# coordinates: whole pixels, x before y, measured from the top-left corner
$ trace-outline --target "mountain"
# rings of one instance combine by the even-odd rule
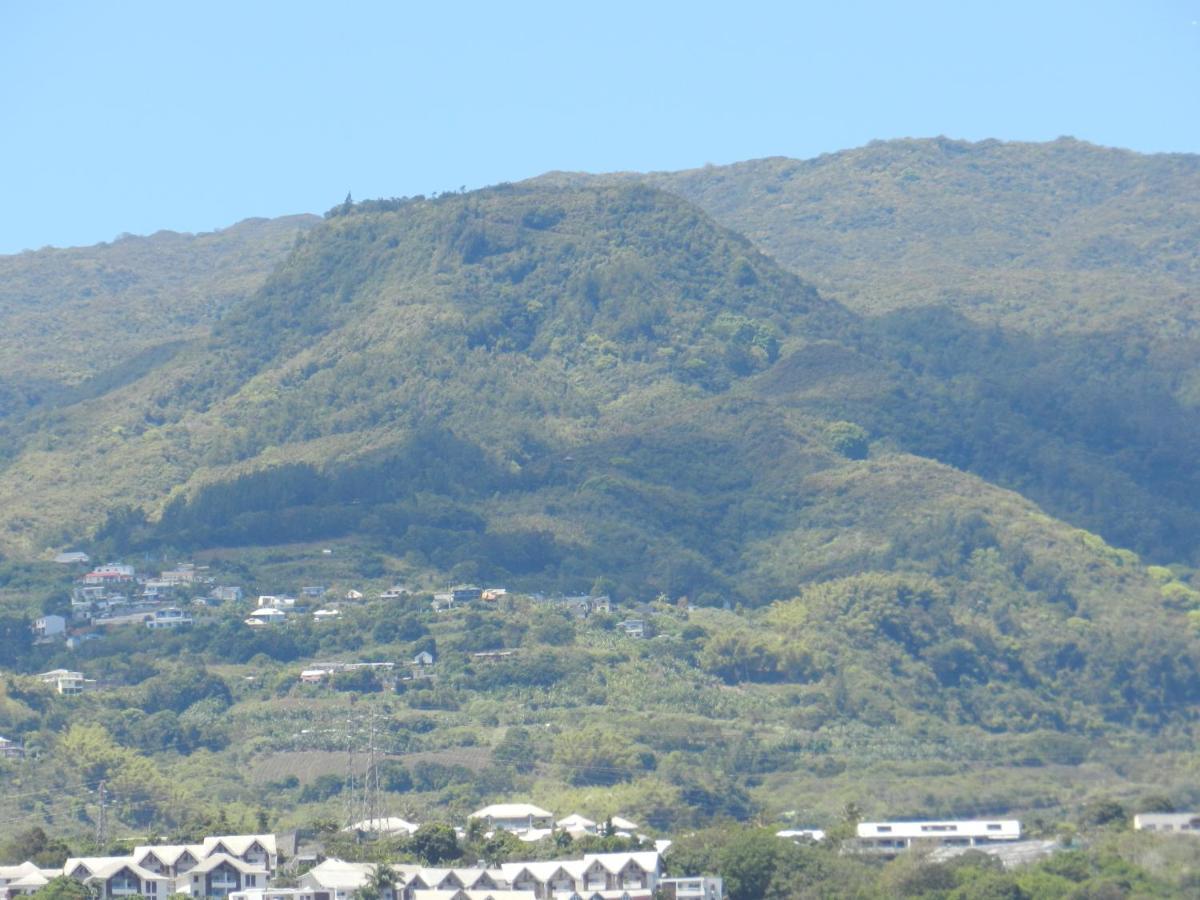
[[[312,216],[294,216],[272,220],[250,219],[223,230],[197,235],[163,232],[147,237],[124,235],[110,243],[81,248],[51,248],[0,257],[0,367],[0,415],[11,416],[40,403],[62,401],[78,395],[80,390],[94,392],[150,368],[169,354],[178,341],[202,335],[227,307],[252,295],[288,253],[297,234],[320,220]]]
[[[864,147],[804,160],[777,158],[649,176],[648,180],[696,203],[719,222],[746,235],[773,258],[809,279],[825,294],[862,313],[877,315],[911,307],[951,306],[975,322],[1040,334],[1126,332],[1163,338],[1195,333],[1200,267],[1195,251],[1200,241],[1200,156],[1186,154],[1143,155],[1064,138],[1047,144],[989,141],[975,143],[942,139],[877,141]]]
[[[260,809],[293,826],[335,814],[346,761],[346,698],[385,714],[398,794],[431,816],[503,793],[625,806],[662,828],[783,811],[817,792],[822,823],[855,797],[929,811],[1066,808],[1080,796],[1186,782],[1200,679],[1199,597],[1187,565],[1158,566],[977,473],[989,464],[1040,485],[1056,461],[1078,467],[1064,485],[1064,505],[1086,483],[1142,503],[1122,514],[1151,522],[1157,496],[1103,454],[1102,434],[1118,457],[1147,438],[1142,418],[1109,430],[1055,365],[1058,335],[1043,346],[943,309],[869,317],[825,295],[679,195],[630,179],[543,180],[439,197],[343,204],[304,232],[256,291],[230,302],[138,369],[7,417],[0,479],[1,541],[12,559],[0,567],[0,648],[15,673],[83,665],[107,686],[64,713],[44,689],[13,674],[0,691],[0,727],[45,750],[30,790],[78,797],[91,777],[109,779],[116,817],[130,829],[179,828],[221,796],[244,818]],[[193,630],[142,641],[143,628],[118,629],[75,652],[21,641],[24,617],[61,601],[67,576],[28,559],[67,543],[143,561],[193,556],[219,578],[265,594],[302,584],[377,593],[399,580],[418,585],[407,599],[348,607],[338,621],[249,629],[245,602],[202,611]],[[620,615],[645,615],[660,636],[635,644],[615,630],[616,615],[574,623],[535,597],[435,614],[426,590],[450,580],[501,582],[517,593],[609,592]],[[344,677],[327,690],[297,683],[298,668],[311,659],[405,660],[431,639],[441,658],[437,683],[382,691],[372,678]],[[1186,454],[1189,420],[1159,429],[1167,472]],[[1077,421],[1032,416],[1030,404],[1058,391]],[[39,815],[78,829],[81,815],[46,801]],[[1040,381],[1007,369],[1017,357],[1045,366]],[[502,647],[519,651],[511,666],[470,655]],[[1150,393],[1135,384],[1115,408],[1123,416]],[[1185,522],[1191,482],[1182,479],[1175,498]],[[1112,501],[1100,496],[1096,516],[1113,523]]]
[[[819,287],[823,294],[868,317],[872,329],[892,350],[855,361],[870,366],[882,354],[903,368],[901,391],[840,413],[916,454],[934,458],[1025,494],[1054,514],[1161,561],[1197,561],[1200,489],[1190,450],[1200,438],[1200,332],[1197,328],[1200,156],[1144,155],[1064,139],[1046,144],[938,140],[887,141],[806,161],[776,158],[682,172],[616,177],[645,181],[683,196]],[[547,175],[552,183],[580,182],[581,176]],[[932,375],[923,392],[906,383]]]

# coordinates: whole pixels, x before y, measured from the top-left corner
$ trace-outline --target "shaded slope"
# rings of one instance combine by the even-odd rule
[[[852,308],[877,318],[870,328],[882,345],[865,355],[892,359],[901,367],[900,388],[847,414],[880,435],[1023,492],[1056,514],[1160,559],[1196,558],[1200,511],[1200,484],[1190,458],[1200,432],[1197,404],[1200,397],[1200,333],[1196,331],[1199,158],[1187,155],[1146,156],[1064,140],[1042,145],[936,140],[889,141],[805,161],[776,158],[647,178],[687,197]]]

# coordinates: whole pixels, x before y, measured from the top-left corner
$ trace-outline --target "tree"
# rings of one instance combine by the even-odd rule
[[[90,893],[82,883],[64,875],[54,878],[30,896],[36,900],[90,900]]]
[[[59,839],[49,837],[41,827],[35,827],[19,832],[0,848],[0,862],[7,861],[16,864],[29,860],[39,866],[47,867],[55,865],[61,865],[63,860],[73,854],[67,844]]]
[[[627,741],[607,730],[592,726],[563,733],[554,742],[554,760],[567,769],[567,778],[572,784],[609,786],[629,779],[634,771],[639,768],[636,751]]]
[[[867,432],[860,426],[852,422],[838,421],[829,424],[825,430],[825,439],[832,450],[849,459],[866,459],[869,449],[869,437]]]
[[[392,889],[397,879],[397,873],[392,867],[385,863],[377,863],[367,874],[365,882],[356,893],[357,900],[382,900],[384,894]]]
[[[496,829],[491,837],[482,844],[481,855],[486,864],[491,867],[499,866],[514,857],[518,858],[526,847],[517,836],[503,829]]]
[[[427,824],[421,826],[412,836],[409,842],[409,849],[423,860],[426,865],[437,866],[443,862],[460,858],[462,853],[455,831],[449,824]]]
[[[729,900],[760,900],[765,897],[775,871],[783,843],[770,829],[740,829],[718,854],[718,863]]]

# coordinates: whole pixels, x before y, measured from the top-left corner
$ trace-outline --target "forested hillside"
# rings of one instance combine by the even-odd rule
[[[907,379],[930,374],[937,407],[909,388],[852,415],[874,432],[894,435],[905,449],[972,471],[1032,498],[1055,514],[1161,560],[1196,559],[1200,498],[1190,447],[1197,446],[1200,381],[1197,301],[1200,284],[1200,158],[1188,155],[1142,155],[1064,139],[1048,144],[935,140],[886,141],[805,161],[777,158],[647,177],[648,181],[685,197],[850,308],[868,315]]]
[[[142,379],[61,410],[0,476],[0,499],[26,516],[7,520],[9,540],[19,545],[94,510],[115,509],[97,535],[111,553],[363,537],[437,571],[581,591],[600,578],[620,597],[687,595],[706,605],[761,604],[794,595],[805,586],[875,572],[912,572],[934,577],[930,597],[976,596],[1008,608],[1009,637],[1022,646],[1038,632],[1031,621],[1081,619],[1100,630],[1079,650],[1094,704],[1105,704],[1104,672],[1113,653],[1131,660],[1179,639],[1165,686],[1153,677],[1142,700],[1151,719],[1171,713],[1196,676],[1195,650],[1183,627],[1189,601],[1167,602],[1135,556],[1045,517],[1033,506],[970,476],[897,449],[915,432],[934,440],[967,429],[969,409],[940,379],[938,365],[913,366],[923,334],[883,330],[834,304],[677,197],[637,184],[593,187],[505,186],[472,194],[341,207],[307,236],[253,298],[228,310],[207,341],[192,344]],[[956,640],[962,660],[993,660],[997,623],[968,625],[965,605],[951,600],[910,652]],[[1039,445],[1046,435],[999,405],[985,425],[1010,427],[1017,439]],[[1029,678],[1040,663],[1025,658],[982,679]],[[1131,642],[1127,621],[1139,609],[1159,636]],[[1047,698],[1072,687],[1044,685]]]
[[[630,179],[558,177],[457,195],[341,204],[296,239],[292,250],[249,296],[190,306],[151,343],[127,345],[121,378],[98,359],[91,385],[5,419],[0,545],[18,561],[70,544],[110,559],[198,558],[257,593],[305,583],[381,591],[396,579],[423,586],[399,600],[364,604],[320,626],[305,618],[262,632],[242,624],[250,608],[232,602],[149,647],[119,628],[75,651],[20,641],[28,618],[63,604],[64,583],[24,560],[0,568],[8,665],[23,674],[85,662],[104,678],[106,694],[77,708],[70,733],[47,690],[17,678],[0,697],[0,728],[28,736],[52,761],[40,774],[66,792],[84,789],[73,758],[118,771],[131,792],[120,814],[139,827],[196,825],[152,790],[133,796],[149,760],[193,775],[190,805],[223,791],[248,818],[274,752],[316,762],[304,781],[269,784],[271,813],[295,824],[335,808],[336,726],[345,700],[296,681],[296,667],[322,655],[409,659],[430,637],[447,656],[435,688],[393,687],[347,679],[333,685],[388,714],[395,756],[442,767],[420,769],[420,809],[462,809],[492,794],[518,791],[575,802],[604,786],[654,824],[692,826],[706,816],[774,813],[820,783],[823,821],[872,778],[904,807],[1061,809],[1108,789],[1129,798],[1156,779],[1180,786],[1200,692],[1200,600],[1189,565],[1200,518],[1196,416],[1164,372],[1173,346],[1161,334],[1142,357],[1126,334],[1076,328],[1021,330],[1034,322],[980,321],[956,305],[862,307],[846,292],[829,297],[677,193]],[[659,637],[630,645],[606,618],[573,623],[544,605],[544,594],[591,590],[650,617]],[[493,609],[433,614],[426,590],[453,579],[506,584],[514,598]],[[517,649],[514,666],[490,668],[470,652]],[[679,176],[708,204],[703,186],[721,170]],[[1153,760],[1131,751],[1153,735]],[[548,728],[544,747],[524,729]]]
[[[1161,337],[1180,336],[1196,328],[1195,294],[1200,278],[1196,249],[1200,242],[1200,158],[1192,155],[1146,155],[1092,145],[1066,138],[1046,144],[987,141],[976,143],[942,139],[879,141],[868,146],[805,160],[774,158],[648,177],[649,181],[684,196],[849,307],[874,315],[911,307],[952,306],[973,321],[1042,334],[1130,332]]]
[[[2,414],[11,415],[24,405],[69,396],[72,388],[95,392],[162,360],[161,348],[179,340],[203,335],[225,308],[252,295],[288,253],[297,234],[320,220],[313,216],[296,216],[273,220],[253,219],[213,233],[195,235],[161,232],[148,237],[124,235],[113,242],[85,248],[48,248],[0,258],[0,367],[4,372]]]

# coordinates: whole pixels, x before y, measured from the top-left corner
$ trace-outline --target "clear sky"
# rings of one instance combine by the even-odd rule
[[[1200,0],[921,2],[602,2],[302,2],[0,0],[0,253],[110,240],[121,232],[207,231],[247,217],[323,211],[345,198],[411,195],[516,180],[556,168],[593,171],[674,169],[774,155],[809,157],[884,138],[939,135],[968,139],[1049,140],[1061,135],[1147,152],[1200,150]]]

